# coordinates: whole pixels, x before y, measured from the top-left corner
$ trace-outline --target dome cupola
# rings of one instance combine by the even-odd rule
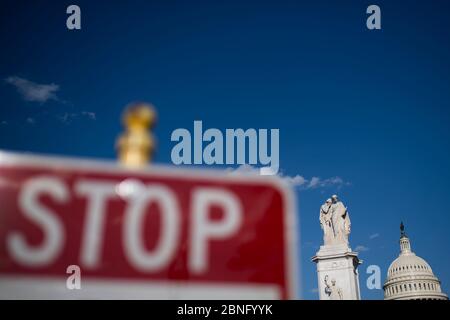
[[[447,296],[441,291],[440,282],[433,272],[429,264],[423,259],[415,255],[411,248],[411,244],[409,239],[405,232],[405,228],[402,222],[400,228],[400,256],[392,262],[388,270],[387,278],[383,287],[385,295],[385,300],[406,300],[421,299],[448,300]]]

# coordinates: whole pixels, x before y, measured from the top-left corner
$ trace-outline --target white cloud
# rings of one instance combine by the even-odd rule
[[[320,182],[320,178],[318,177],[312,177],[311,181],[309,183],[308,188],[315,188],[319,186]]]
[[[356,245],[355,251],[359,251],[362,252],[367,251],[370,249],[367,247],[362,245],[358,245],[357,247]]]
[[[62,122],[67,124],[71,122],[72,122],[72,120],[76,118],[78,114],[74,113],[65,112],[63,115],[58,117]]]
[[[248,164],[243,164],[236,168],[231,168],[225,169],[232,175],[238,175],[245,174],[243,175],[249,174],[254,175],[258,175],[260,174],[260,170],[253,166]]]
[[[94,112],[84,111],[80,112],[82,113],[70,112],[66,112],[60,116],[58,117],[63,123],[68,124],[75,120],[80,118],[85,117],[91,120],[96,120],[96,115]]]
[[[312,293],[318,293],[319,289],[318,291],[318,288],[314,288],[309,291]]]
[[[324,179],[317,177],[313,177],[309,180],[302,176],[298,174],[294,176],[290,176],[282,174],[281,172],[277,175],[281,178],[291,186],[300,188],[302,190],[321,188],[324,188],[334,186],[339,188],[345,185],[350,185],[350,183],[346,182],[340,177],[335,177]],[[238,174],[252,174],[259,175],[260,173],[259,169],[251,165],[247,164],[244,164],[234,169],[235,168],[231,168],[227,169],[230,173],[234,175]]]
[[[82,115],[87,117],[92,120],[96,120],[96,113],[92,112],[84,111],[81,112]]]
[[[30,124],[35,124],[36,121],[34,121],[36,120],[30,117],[29,116],[26,120],[27,123]]]
[[[288,176],[284,176],[285,181],[289,183],[290,185],[295,186],[302,186],[306,184],[307,182],[307,181],[303,176],[296,174],[298,175],[292,176],[294,177]]]
[[[39,84],[23,78],[16,76],[12,76],[5,79],[6,83],[8,83],[16,87],[17,91],[19,92],[24,100],[44,103],[50,100],[59,100],[55,93],[59,90],[59,86],[53,83],[49,84]]]
[[[322,188],[326,187],[335,186],[339,188],[345,185],[350,185],[350,183],[349,182],[345,182],[341,177],[335,176],[337,177],[326,178],[328,179],[322,179],[319,177],[313,177],[309,183],[308,185],[308,189],[312,189],[321,187]]]
[[[371,234],[369,237],[370,240],[371,238],[371,240],[379,237],[381,235],[378,233],[373,233],[375,234]]]

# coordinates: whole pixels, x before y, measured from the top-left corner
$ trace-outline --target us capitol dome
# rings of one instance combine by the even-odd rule
[[[411,249],[410,241],[405,232],[403,222],[400,227],[401,231],[400,242],[400,247],[401,251],[399,257],[392,262],[388,270],[387,278],[383,287],[385,300],[447,300],[448,298],[446,294],[442,292],[439,279],[434,275],[430,266],[425,260],[417,256]]]

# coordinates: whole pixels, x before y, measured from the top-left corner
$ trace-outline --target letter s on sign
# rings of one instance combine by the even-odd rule
[[[28,245],[24,234],[16,231],[8,235],[7,242],[7,248],[11,256],[19,263],[26,266],[42,266],[51,264],[60,252],[63,247],[65,239],[64,229],[61,222],[52,211],[40,204],[38,200],[42,194],[48,194],[53,199],[61,203],[67,201],[69,197],[69,193],[63,182],[57,178],[44,176],[32,178],[25,183],[19,195],[19,207],[26,217],[43,229],[44,238],[41,244],[36,247]]]

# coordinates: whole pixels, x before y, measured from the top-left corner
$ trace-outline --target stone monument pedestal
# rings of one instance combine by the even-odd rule
[[[358,265],[362,263],[359,259],[356,252],[352,252],[350,247],[346,244],[340,244],[338,245],[327,245],[321,246],[319,250],[311,260],[317,264],[318,284],[318,288],[320,300],[360,300],[359,278],[357,269]]]

